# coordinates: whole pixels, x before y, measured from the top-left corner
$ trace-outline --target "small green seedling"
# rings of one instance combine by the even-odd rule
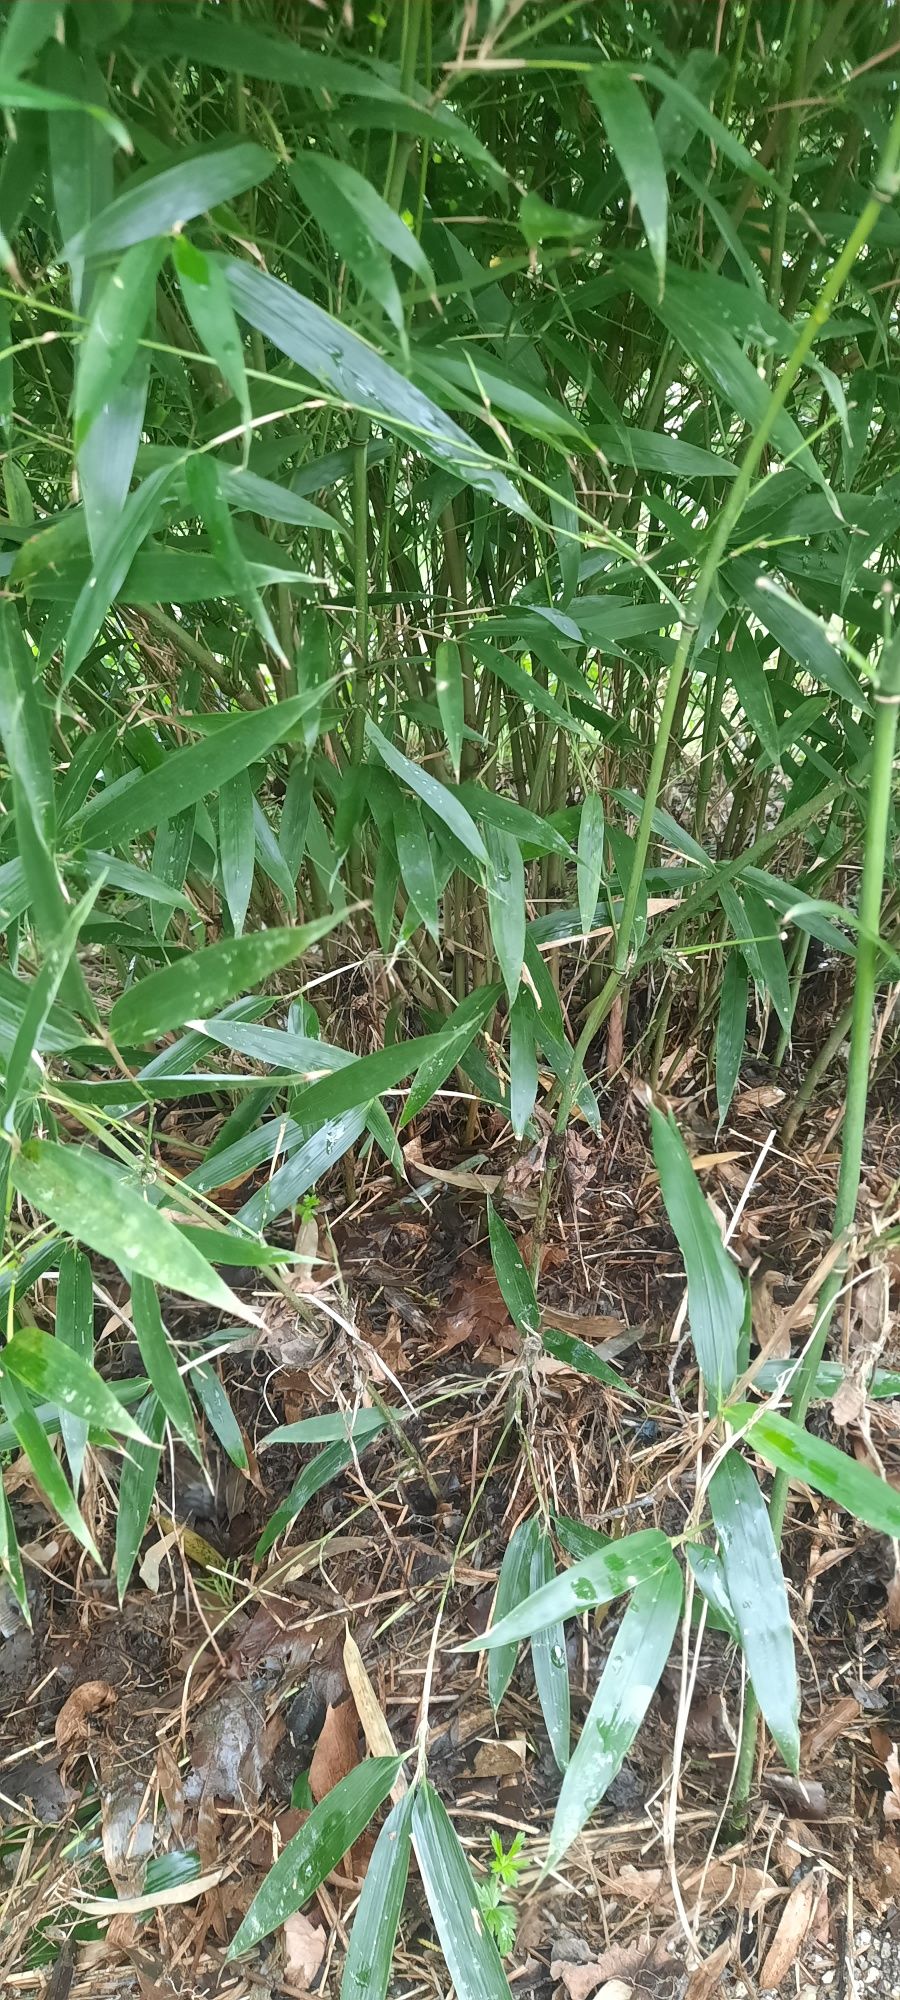
[[[504,1894],[505,1889],[516,1889],[519,1876],[525,1865],[524,1838],[521,1833],[515,1835],[508,1849],[504,1850],[500,1835],[493,1828],[490,1835],[492,1854],[489,1864],[489,1879],[476,1884],[480,1911],[502,1957],[508,1957],[514,1948],[517,1926],[517,1913]]]

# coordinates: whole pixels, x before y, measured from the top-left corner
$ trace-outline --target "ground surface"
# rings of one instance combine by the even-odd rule
[[[660,1203],[642,1110],[624,1088],[606,1107],[603,1138],[574,1127],[540,1273],[547,1323],[574,1330],[613,1360],[636,1397],[586,1380],[546,1358],[529,1374],[492,1274],[483,1225],[488,1187],[526,1249],[540,1181],[540,1151],[518,1160],[487,1127],[468,1148],[436,1121],[409,1150],[410,1187],[375,1178],[324,1188],[309,1306],[299,1314],[278,1294],[258,1294],[268,1331],[219,1363],[251,1455],[247,1477],[208,1439],[209,1484],[187,1454],[171,1454],[124,1609],[49,1516],[16,1462],[4,1474],[29,1561],[33,1633],[0,1598],[0,1972],[9,1996],[277,1996],[337,1991],[347,1928],[370,1848],[361,1841],[287,1934],[281,1931],[240,1967],[225,1964],[227,1940],[308,1798],[322,1796],[366,1749],[343,1654],[349,1627],[399,1748],[411,1746],[419,1723],[424,1669],[451,1566],[428,1715],[429,1767],[477,1874],[485,1873],[492,1831],[526,1836],[516,1944],[506,1963],[514,1994],[566,2000],[700,2000],[712,1990],[900,1994],[900,1609],[892,1547],[801,1492],[791,1512],[786,1552],[804,1695],[803,1783],[788,1780],[765,1744],[743,1835],[727,1827],[742,1685],[731,1647],[715,1633],[703,1641],[679,1766],[674,1850],[665,1833],[681,1682],[680,1640],[636,1748],[558,1875],[536,1887],[558,1785],[526,1655],[494,1723],[482,1662],[450,1649],[487,1623],[503,1548],[539,1489],[551,1510],[603,1528],[657,1524],[677,1532],[694,1497],[695,1385],[689,1347],[679,1338],[682,1272]],[[671,1087],[706,1189],[727,1219],[743,1201],[732,1244],[753,1279],[759,1337],[801,1296],[829,1243],[840,1104],[816,1115],[787,1158],[777,1141],[772,1087],[747,1084],[719,1138],[688,1066]],[[251,1561],[256,1538],[314,1451],[261,1445],[275,1425],[377,1399],[416,1407],[403,1432],[389,1430],[315,1496],[261,1567]],[[857,1287],[834,1341],[851,1357],[879,1344],[882,1366],[899,1363],[896,1268]],[[393,1971],[396,1994],[446,1993],[449,1982],[414,1870]],[[880,1402],[866,1415],[819,1405],[814,1425],[900,1478],[897,1406]],[[597,1617],[569,1628],[574,1728],[580,1727],[616,1621]],[[886,1203],[899,1171],[900,1133],[883,1101],[869,1131],[863,1215]],[[115,1461],[92,1458],[85,1504],[101,1547],[112,1546]],[[191,1849],[210,1888],[181,1884],[163,1859],[155,1908],[139,1906],[149,1859]],[[111,1270],[103,1325],[128,1370],[121,1284]],[[169,1325],[185,1343],[216,1327],[173,1303]],[[109,1920],[90,1898],[126,1899]],[[509,1419],[518,1401],[529,1453]],[[809,1316],[799,1310],[792,1338],[800,1345]]]

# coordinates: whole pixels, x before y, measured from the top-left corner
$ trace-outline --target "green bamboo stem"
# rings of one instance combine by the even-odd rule
[[[887,847],[892,808],[894,755],[900,706],[900,634],[885,645],[876,678],[873,753],[859,911],[860,920],[852,1014],[845,1118],[833,1228],[834,1241],[847,1238],[855,1221],[862,1168],[874,1010],[881,947],[880,929]],[[846,1278],[848,1258],[844,1249],[827,1277],[818,1296],[815,1332],[794,1379],[790,1417],[798,1426],[804,1423],[838,1299]],[[748,1685],[744,1709],[740,1755],[734,1790],[734,1812],[739,1820],[745,1810],[754,1768],[759,1704]],[[789,1485],[788,1475],[780,1469],[774,1477],[769,1513],[776,1547],[781,1544]]]

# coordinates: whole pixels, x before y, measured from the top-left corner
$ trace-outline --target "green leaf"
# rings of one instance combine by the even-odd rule
[[[33,1478],[53,1509],[78,1542],[102,1569],[100,1555],[37,1414],[13,1373],[0,1360],[0,1401],[28,1463]]]
[[[812,1435],[789,1419],[767,1411],[758,1412],[751,1406],[733,1406],[726,1411],[729,1423],[738,1428],[753,1420],[748,1443],[769,1465],[788,1473],[788,1477],[811,1486],[875,1530],[894,1539],[900,1538],[900,1494],[888,1482],[826,1441]]]
[[[565,1772],[570,1754],[570,1691],[564,1625],[560,1622],[534,1635],[532,1642],[532,1659],[538,1696],[555,1761],[560,1771]],[[552,1582],[555,1576],[555,1566],[551,1541],[546,1531],[540,1529],[531,1564],[530,1589],[532,1593]],[[495,1655],[491,1655],[490,1666]]]
[[[487,862],[487,851],[474,821],[455,795],[388,741],[368,714],[365,719],[366,735],[375,747],[383,763],[431,809],[476,860]]]
[[[74,439],[76,454],[80,451],[95,420],[121,384],[130,367],[146,327],[155,293],[157,275],[164,251],[156,238],[128,250],[97,292],[76,368],[74,407]]]
[[[454,1827],[437,1793],[426,1779],[414,1792],[412,1837],[426,1896],[458,2000],[509,2000],[510,1991],[494,1939],[478,1913],[478,1898],[475,1884]]]
[[[288,170],[301,198],[338,255],[361,285],[380,305],[402,338],[406,336],[403,304],[391,264],[376,228],[382,209],[399,230],[406,227],[389,208],[362,175],[323,154],[310,150],[300,153]]]
[[[56,1338],[83,1363],[90,1364],[93,1358],[94,1336],[93,1285],[89,1260],[73,1246],[67,1244],[60,1257],[57,1289],[55,1330]],[[80,1485],[88,1436],[88,1424],[69,1410],[60,1407],[60,1424],[74,1488],[76,1495]]]
[[[667,234],[667,189],[665,168],[653,121],[642,92],[627,73],[610,65],[589,71],[586,80],[588,89],[601,114],[608,140],[626,180],[630,194],[643,220],[649,247],[657,273],[660,295],[665,281]]]
[[[22,1561],[13,1517],[5,1491],[0,1483],[0,1574],[5,1575],[27,1626],[31,1627],[32,1621]]]
[[[471,1640],[459,1649],[464,1652],[487,1650],[521,1641],[569,1617],[577,1616],[628,1592],[655,1576],[672,1561],[668,1539],[654,1528],[629,1535],[577,1563],[523,1601],[516,1610],[483,1635]]]
[[[738,1080],[745,1046],[749,982],[745,964],[739,952],[731,949],[727,955],[720,996],[715,1049],[715,1071],[718,1118],[717,1131],[721,1129],[729,1110]]]
[[[249,1461],[242,1433],[227,1394],[211,1362],[195,1363],[191,1370],[190,1379],[207,1421],[223,1449],[233,1464],[242,1472],[249,1472]]]
[[[394,1946],[408,1878],[414,1793],[411,1789],[398,1800],[381,1829],[365,1874],[344,1963],[340,2000],[386,2000]]]
[[[525,946],[526,912],[524,867],[520,847],[515,836],[488,823],[486,833],[489,863],[486,875],[486,883],[492,938],[511,1008],[519,990]]]
[[[799,1690],[786,1585],[765,1502],[753,1472],[739,1452],[732,1449],[713,1475],[709,1485],[710,1506],[719,1541],[727,1592],[740,1633],[748,1671],[762,1713],[785,1762],[795,1774],[799,1767]]]
[[[12,1180],[20,1195],[66,1232],[113,1261],[129,1275],[132,1269],[170,1288],[206,1302],[236,1318],[252,1317],[202,1256],[164,1215],[153,1209],[120,1170],[115,1178],[96,1154],[86,1149],[45,1140],[28,1141],[13,1158]]]
[[[486,453],[432,401],[386,363],[379,354],[335,318],[279,280],[244,263],[231,260],[224,265],[230,296],[237,311],[342,403],[367,412],[408,438],[424,455],[448,466],[455,476],[490,494],[498,503],[518,513],[527,511],[511,482],[492,465]]]
[[[365,1447],[384,1426],[387,1420],[383,1417],[377,1428],[373,1426],[357,1448],[348,1443],[336,1442],[329,1445],[304,1467],[293,1487],[269,1521],[254,1550],[254,1561],[259,1563],[274,1543],[289,1527],[312,1497],[341,1473],[354,1459],[354,1452]]]
[[[103,106],[86,99],[75,98],[24,80],[0,80],[0,105],[6,109],[49,113],[66,112],[79,112],[97,121],[110,135],[119,147],[128,152],[133,150],[130,134],[123,122]]]
[[[253,419],[241,336],[221,266],[180,234],[173,242],[172,255],[185,307],[204,350],[213,360],[239,403],[243,423],[248,427]],[[249,428],[245,437],[245,447],[249,445]],[[226,492],[232,492],[226,476]]]
[[[784,589],[774,578],[758,572],[752,558],[742,557],[729,564],[726,574],[738,590],[741,600],[790,657],[853,707],[865,710],[867,704],[859,686],[829,637],[825,621],[807,608],[801,600]]]
[[[70,1413],[85,1424],[142,1442],[146,1441],[140,1427],[92,1366],[63,1341],[34,1326],[27,1326],[17,1330],[3,1348],[3,1366],[32,1394],[58,1404],[62,1415]]]
[[[708,1393],[715,1407],[729,1392],[737,1379],[739,1350],[745,1312],[745,1289],[741,1275],[728,1254],[718,1226],[706,1201],[672,1114],[664,1116],[651,1104],[653,1150],[667,1214],[683,1257],[688,1287],[688,1314],[693,1343]]]
[[[362,1833],[396,1781],[403,1760],[398,1756],[367,1759],[328,1792],[284,1849],[256,1895],[225,1956],[230,1961],[249,1950],[304,1906]]]
[[[257,585],[253,569],[239,541],[223,491],[217,464],[209,455],[194,455],[188,462],[186,473],[187,500],[204,521],[215,558],[222,570],[230,576],[234,591],[244,609],[252,619],[264,643],[287,670],[291,667]]]
[[[260,1440],[258,1447],[260,1451],[279,1445],[298,1443],[307,1444],[366,1439],[376,1436],[385,1426],[385,1416],[377,1409],[360,1408],[350,1415],[340,1412],[312,1417],[278,1427]]]
[[[501,1566],[491,1619],[497,1623],[515,1609],[532,1592],[532,1562],[540,1531],[538,1516],[532,1516],[514,1529],[506,1548]],[[507,1646],[497,1648],[490,1653],[488,1664],[488,1691],[493,1710],[497,1710],[508,1688],[516,1663],[518,1644],[514,1642]]]
[[[585,798],[580,815],[577,856],[577,883],[579,911],[583,934],[587,935],[594,925],[595,916],[604,870],[605,815],[602,798],[596,793],[588,793]]]
[[[683,1585],[680,1567],[669,1557],[656,1575],[639,1585],[617,1631],[580,1736],[563,1778],[552,1827],[544,1873],[556,1867],[599,1803],[619,1769],[641,1725],[670,1652],[682,1607]]]
[[[20,1024],[6,1067],[6,1080],[0,1113],[4,1130],[10,1133],[14,1125],[14,1114],[19,1095],[32,1068],[34,1055],[64,979],[82,927],[95,901],[101,885],[98,880],[72,910],[56,940],[47,946],[41,968],[28,989]]]
[[[168,1332],[163,1322],[155,1285],[146,1278],[135,1272],[131,1289],[132,1314],[139,1351],[151,1385],[177,1433],[184,1439],[196,1457],[201,1458],[193,1411],[185,1383],[179,1370]]]
[[[218,791],[227,780],[267,754],[278,743],[293,736],[314,703],[316,691],[310,691],[263,709],[239,716],[200,741],[172,752],[158,770],[143,772],[122,784],[113,785],[88,804],[82,816],[82,833],[94,843],[113,844],[121,838],[131,838],[187,810],[202,798]]]
[[[699,1589],[707,1604],[707,1624],[714,1629],[724,1630],[736,1643],[740,1643],[740,1631],[728,1591],[722,1560],[713,1550],[699,1543],[687,1543],[685,1549],[685,1554]]]
[[[543,818],[523,807],[515,800],[491,791],[485,786],[467,782],[456,787],[458,796],[472,816],[514,836],[523,849],[530,847],[538,854],[553,853],[570,862],[574,852],[569,842],[548,819]]]
[[[222,940],[189,957],[161,968],[119,996],[110,1014],[110,1030],[118,1041],[137,1043],[153,1039],[187,1021],[202,1019],[242,993],[272,976],[332,930],[339,916],[330,915],[291,929],[275,929]]]
[[[456,780],[459,782],[464,725],[464,687],[459,647],[455,642],[445,640],[438,643],[435,655],[435,690],[438,707]]]
[[[48,722],[38,697],[38,685],[34,660],[28,648],[15,605],[7,599],[0,601],[0,727],[10,770],[28,797],[35,828],[46,845],[52,849],[56,824],[53,771],[48,745]]]
[[[161,1444],[166,1426],[165,1411],[152,1393],[146,1396],[137,1409],[137,1420],[149,1443],[132,1445],[123,1465],[120,1479],[116,1528],[116,1577],[118,1600],[122,1604],[147,1525],[153,1500],[161,1457]]]
[[[489,1199],[487,1200],[487,1215],[490,1247],[494,1270],[501,1293],[514,1324],[524,1337],[533,1336],[540,1330],[540,1312],[533,1283],[514,1238]]]
[[[535,1042],[536,1034],[535,1011],[532,996],[527,989],[521,987],[509,1015],[509,1114],[513,1133],[518,1138],[522,1138],[535,1105],[539,1079]]]
[[[547,1328],[542,1331],[541,1337],[544,1350],[556,1359],[580,1373],[607,1386],[615,1388],[617,1392],[627,1397],[637,1397],[637,1391],[588,1344],[579,1338],[553,1328]]]
[[[255,857],[253,795],[248,774],[243,771],[235,774],[221,786],[219,794],[219,854],[223,888],[235,935],[241,936],[252,887]]]
[[[66,245],[66,258],[106,255],[138,245],[147,238],[163,236],[220,204],[229,202],[267,178],[276,165],[274,157],[254,142],[243,141],[178,160],[175,165],[125,186],[115,199]]]
[[[80,667],[101,629],[107,614],[124,582],[136,552],[157,522],[172,474],[172,467],[163,467],[151,475],[125,500],[120,516],[76,600],[67,631],[65,645],[65,679],[68,683]]]
[[[435,1047],[419,1064],[398,1123],[398,1130],[402,1131],[427,1105],[457,1065],[465,1057],[477,1035],[494,1010],[500,994],[499,984],[477,989],[456,1008],[445,1028],[432,1038]]]
[[[393,816],[394,833],[401,877],[414,912],[432,938],[438,938],[438,890],[431,844],[420,807],[416,801],[403,794],[397,798]]]
[[[769,762],[777,768],[781,760],[780,737],[767,676],[759,656],[755,642],[744,621],[739,619],[728,658],[732,681],[745,714],[760,743],[761,748]]]
[[[739,890],[731,883],[723,880],[719,885],[719,895],[735,937],[740,941],[742,954],[761,992],[768,995],[783,1027],[789,1032],[792,1018],[792,1002],[788,974],[779,932],[780,926],[760,894],[748,884],[742,883]]]

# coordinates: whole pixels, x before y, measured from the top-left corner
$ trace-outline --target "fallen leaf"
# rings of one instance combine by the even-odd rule
[[[553,1960],[550,1967],[551,1977],[554,1981],[562,1983],[569,2000],[590,2000],[590,1996],[595,1993],[600,1977],[597,1968],[596,1962],[576,1963],[563,1960]]]
[[[846,1428],[859,1423],[866,1406],[866,1392],[864,1384],[851,1372],[842,1379],[831,1401],[831,1410],[834,1423],[838,1428]]]
[[[293,1995],[305,1994],[309,1989],[323,1962],[326,1946],[326,1935],[323,1929],[312,1923],[300,1911],[288,1918],[284,1926],[284,1969],[281,1983],[285,1991]]]
[[[193,1770],[185,1784],[185,1795],[193,1803],[203,1796],[229,1804],[240,1804],[247,1808],[258,1803],[262,1786],[264,1714],[261,1701],[237,1681],[225,1685],[198,1717],[192,1731],[191,1752]]]
[[[730,1960],[732,1954],[734,1941],[729,1936],[691,1973],[683,2000],[712,2000],[712,1996],[718,1992],[722,1975]]]
[[[816,1869],[801,1879],[791,1891],[763,1963],[760,1975],[760,1986],[765,1989],[777,1989],[796,1962],[806,1940],[819,1900],[822,1883],[820,1871]]]
[[[184,1793],[181,1775],[177,1761],[169,1745],[162,1739],[158,1745],[156,1767],[159,1790],[165,1804],[176,1840],[181,1838],[184,1819]]]
[[[314,1799],[317,1803],[359,1764],[359,1719],[353,1699],[346,1699],[338,1705],[329,1705],[315,1749],[309,1771],[310,1788]]]
[[[873,1842],[872,1854],[879,1876],[876,1899],[877,1908],[884,1908],[887,1903],[900,1902],[900,1845],[893,1839],[887,1838]]]
[[[527,1743],[524,1736],[503,1740],[488,1740],[479,1747],[474,1760],[475,1775],[482,1777],[493,1777],[504,1776],[521,1771],[526,1763],[527,1753]]]
[[[74,1689],[60,1710],[56,1720],[55,1733],[57,1747],[61,1754],[61,1774],[65,1771],[96,1737],[97,1732],[94,1726],[96,1718],[108,1712],[117,1702],[116,1692],[108,1682],[93,1680],[84,1682]]]
[[[681,1892],[686,1898],[701,1891],[704,1910],[708,1915],[711,1906],[726,1904],[744,1911],[753,1912],[784,1893],[771,1876],[757,1867],[717,1860],[704,1870],[700,1868],[689,1869],[680,1879]],[[610,1891],[624,1900],[668,1908],[674,1901],[670,1878],[663,1869],[640,1869],[629,1862],[607,1881]]]
[[[760,1086],[745,1088],[735,1097],[733,1110],[740,1115],[748,1115],[755,1112],[771,1110],[784,1099],[785,1091],[777,1085],[765,1084]]]
[[[837,1700],[823,1710],[818,1720],[809,1732],[804,1732],[803,1743],[803,1762],[808,1765],[813,1764],[842,1736],[860,1719],[860,1705],[851,1694]]]

